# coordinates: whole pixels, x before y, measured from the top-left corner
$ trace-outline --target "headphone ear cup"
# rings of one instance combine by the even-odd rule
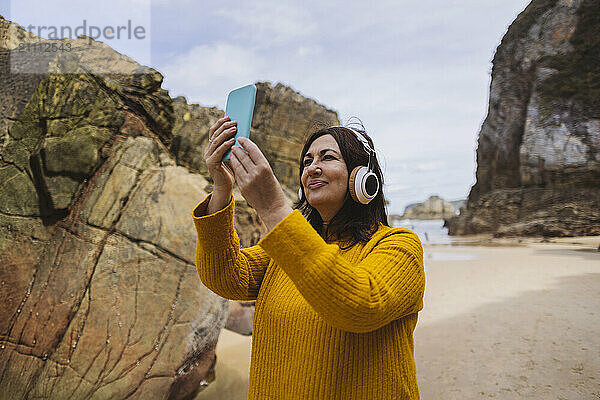
[[[353,200],[360,203],[361,202],[357,196],[357,191],[356,178],[361,169],[366,167],[360,166],[356,166],[352,171],[349,177],[349,191],[351,196]]]
[[[359,166],[354,168],[349,177],[349,189],[351,197],[357,202],[363,204],[368,204],[375,198],[379,191],[379,178],[365,166]]]

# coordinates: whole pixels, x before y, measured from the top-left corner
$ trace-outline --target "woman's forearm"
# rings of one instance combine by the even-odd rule
[[[232,192],[230,191],[226,192],[218,191],[213,191],[207,207],[207,215],[213,214],[223,209],[228,205],[231,200]]]
[[[240,249],[239,240],[234,225],[234,205],[230,196],[228,204],[219,212],[207,214],[208,204],[213,195],[203,200],[193,211],[195,228],[197,232],[196,253],[196,267],[201,281],[213,292],[225,298],[240,300],[255,300],[257,296],[266,268],[270,261],[268,255],[258,246]]]
[[[294,210],[286,204],[279,207],[274,208],[265,212],[259,212],[259,216],[265,225],[268,231],[270,231],[280,222]]]

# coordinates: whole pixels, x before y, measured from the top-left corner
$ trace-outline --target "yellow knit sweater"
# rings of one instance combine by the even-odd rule
[[[249,386],[249,399],[344,399],[419,399],[413,350],[413,333],[417,320],[417,313],[422,309],[425,280],[421,243],[411,230],[391,228],[381,225],[369,242],[342,251],[336,243],[326,243],[296,209],[266,235],[256,246],[240,249],[233,222],[234,206],[233,198],[227,207],[211,215],[205,215],[210,195],[194,209],[194,220],[198,235],[196,263],[200,278],[207,287],[222,297],[239,300],[256,300]]]

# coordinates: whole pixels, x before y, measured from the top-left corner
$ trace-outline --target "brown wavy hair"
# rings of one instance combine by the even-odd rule
[[[389,226],[383,191],[383,175],[376,157],[372,158],[373,171],[379,179],[380,189],[375,198],[369,204],[362,204],[353,200],[349,193],[348,188],[345,202],[330,222],[327,229],[323,229],[323,221],[318,211],[309,204],[303,190],[301,198],[294,205],[304,216],[311,225],[326,241],[331,238],[343,243],[342,249],[348,248],[360,242],[365,243],[369,240],[381,224]],[[304,170],[303,159],[310,146],[317,138],[329,134],[335,139],[340,149],[341,154],[346,164],[349,175],[356,166],[367,166],[369,161],[369,154],[362,143],[350,129],[338,126],[321,128],[309,135],[301,153],[299,163],[299,177],[300,181]],[[359,131],[374,150],[373,140],[364,132],[364,128],[361,123],[359,127],[352,126],[352,130]]]

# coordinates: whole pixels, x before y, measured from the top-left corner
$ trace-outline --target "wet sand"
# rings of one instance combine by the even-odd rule
[[[554,239],[549,244],[533,239],[492,239],[485,237],[470,237],[453,240],[454,245],[425,245],[425,261],[427,281],[424,310],[420,314],[415,336],[415,354],[418,371],[418,381],[422,399],[600,399],[600,252],[596,251],[600,243],[600,237]],[[223,330],[217,348],[216,380],[196,399],[246,399],[251,338]]]

